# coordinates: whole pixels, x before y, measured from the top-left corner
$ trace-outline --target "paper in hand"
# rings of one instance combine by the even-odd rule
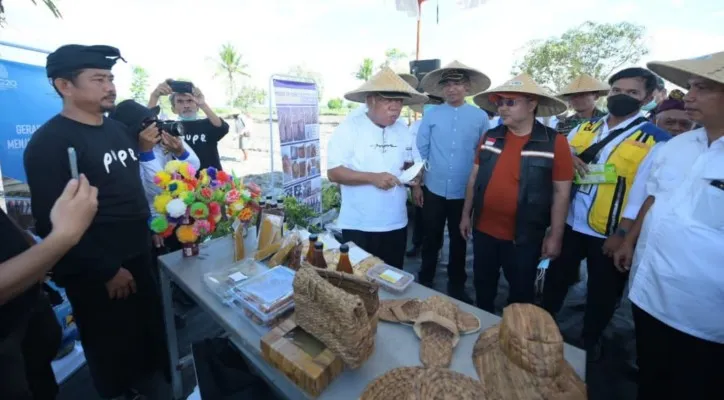
[[[420,162],[415,162],[412,166],[402,172],[402,173],[398,178],[401,184],[406,184],[415,179],[424,166],[424,161],[418,161]]]

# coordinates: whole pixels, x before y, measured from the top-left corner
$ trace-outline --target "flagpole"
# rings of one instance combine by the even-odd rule
[[[421,5],[424,0],[419,0],[417,1],[418,5],[417,28],[416,39],[416,60],[420,60],[420,44],[421,22]]]

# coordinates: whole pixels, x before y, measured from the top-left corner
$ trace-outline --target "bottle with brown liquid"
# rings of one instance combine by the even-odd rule
[[[412,149],[412,147],[406,147],[405,158],[405,160],[403,164],[403,170],[407,170],[408,169],[414,165],[414,159]]]
[[[310,264],[314,265],[314,255],[315,245],[319,237],[315,234],[310,234],[309,239],[309,247],[307,252],[305,256],[305,261]]]
[[[326,261],[324,257],[323,251],[324,243],[319,241],[314,244],[314,255],[313,257],[314,263],[313,265],[321,269],[327,269],[328,267]]]
[[[346,273],[350,274],[354,274],[353,268],[349,258],[349,246],[346,244],[342,244],[339,249],[340,250],[340,254],[337,266],[337,271]]]

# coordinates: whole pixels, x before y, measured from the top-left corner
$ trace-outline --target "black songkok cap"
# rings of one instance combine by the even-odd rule
[[[439,84],[443,84],[447,82],[459,82],[469,80],[469,76],[467,72],[463,70],[455,69],[447,70],[442,72],[439,82]]]
[[[114,47],[103,45],[84,46],[84,45],[71,44],[62,46],[52,53],[47,56],[46,70],[47,76],[52,79],[65,74],[82,69],[90,68],[97,69],[109,70],[114,66],[118,59],[125,61],[121,56],[120,51]]]

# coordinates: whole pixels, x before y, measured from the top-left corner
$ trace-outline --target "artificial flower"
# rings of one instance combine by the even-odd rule
[[[184,244],[194,243],[198,240],[198,236],[191,225],[181,225],[176,231],[176,235],[179,241]]]
[[[163,232],[159,234],[162,238],[167,238],[171,236],[174,232],[175,228],[175,225],[171,224],[169,224],[166,230]]]
[[[225,201],[226,193],[223,189],[219,189],[215,190],[212,197],[212,201],[222,203]]]
[[[192,205],[191,206],[190,211],[190,215],[195,219],[206,219],[209,213],[209,209],[206,205],[206,204],[199,202],[197,202]]]
[[[226,193],[226,203],[229,204],[235,203],[239,201],[241,196],[239,191],[234,189]]]
[[[245,201],[250,201],[251,199],[251,192],[247,189],[243,189],[245,190],[241,191],[241,198]]]
[[[213,180],[217,179],[217,174],[218,170],[217,169],[213,167],[208,167],[207,170],[208,176]]]
[[[177,173],[184,163],[184,162],[177,160],[172,160],[165,164],[164,170],[170,174]]]
[[[154,176],[153,180],[155,185],[163,189],[165,189],[170,181],[171,181],[171,174],[165,171],[158,171]]]
[[[180,218],[186,214],[187,206],[182,200],[178,199],[173,199],[168,203],[166,207],[166,211],[171,218]]]
[[[197,191],[197,198],[201,201],[205,203],[207,203],[211,201],[214,192],[209,188],[208,187],[204,187]]]
[[[229,182],[230,182],[230,177],[226,172],[222,171],[218,171],[216,177],[217,180],[222,183],[225,184]]]
[[[165,216],[160,215],[153,218],[150,223],[150,227],[153,232],[158,234],[162,233],[168,229],[169,225],[168,221]]]
[[[170,194],[166,193],[162,193],[154,197],[153,204],[154,210],[160,213],[165,213],[168,203],[174,199]]]
[[[185,183],[183,181],[177,180],[173,180],[168,184],[167,189],[170,194],[175,197],[178,197],[179,194],[184,192],[187,191],[187,187]]]
[[[243,222],[247,222],[251,220],[254,214],[251,208],[249,207],[244,207],[240,212],[238,216],[238,219]]]
[[[178,173],[185,179],[191,179],[195,177],[196,173],[196,169],[189,163],[184,163],[186,164],[182,166],[178,169]]]
[[[179,194],[178,198],[182,200],[185,204],[190,206],[192,204],[196,201],[196,197],[195,193],[191,191],[187,191],[180,194]]]
[[[210,222],[206,220],[202,219],[198,219],[194,222],[193,227],[194,233],[198,236],[204,236],[208,235],[213,232],[212,231]]]

